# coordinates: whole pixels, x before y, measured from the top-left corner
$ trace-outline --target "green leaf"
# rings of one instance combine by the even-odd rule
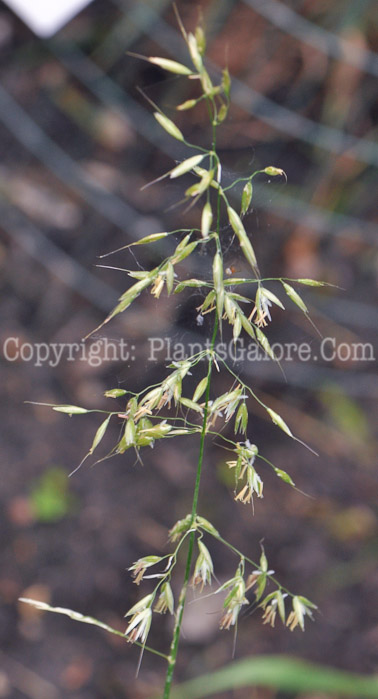
[[[278,306],[282,309],[285,310],[284,306],[278,297],[272,292],[268,289],[264,287],[260,287],[260,294],[267,299]]]
[[[202,396],[206,389],[208,381],[208,377],[206,375],[199,383],[196,388],[194,392],[192,400],[194,401],[192,402],[197,402]]]
[[[251,301],[251,299],[234,292],[229,292],[228,294],[229,298],[230,298],[237,301],[250,303]]]
[[[228,105],[224,104],[222,104],[219,110],[216,118],[216,122],[217,124],[221,124],[226,118],[228,114]]]
[[[111,320],[115,316],[125,311],[131,304],[136,297],[131,294],[124,296],[121,301],[117,304],[111,312],[99,327],[98,329]]]
[[[281,479],[286,483],[294,487],[296,485],[295,484],[287,472],[283,470],[276,467],[274,467],[274,470],[277,476]]]
[[[96,433],[89,452],[91,455],[95,449],[101,441],[105,433],[109,423],[111,417],[111,413],[103,422],[99,427]]]
[[[245,315],[240,311],[239,315],[241,322],[243,328],[252,339],[256,339],[256,337],[254,329],[252,325]]]
[[[246,213],[250,205],[252,198],[253,191],[253,187],[251,181],[248,181],[245,185],[243,189],[242,195],[241,206],[241,214],[243,217]]]
[[[199,242],[198,240],[190,243],[185,247],[180,250],[180,252],[176,253],[172,256],[171,260],[173,264],[178,264],[176,263],[180,262],[191,254],[198,244]]]
[[[261,172],[263,172],[270,176],[282,176],[286,177],[286,176],[285,172],[281,169],[273,166],[268,166]]]
[[[203,68],[203,64],[200,50],[197,41],[196,37],[191,33],[189,33],[187,39],[188,46],[192,61],[197,71],[201,72]]]
[[[124,396],[127,392],[126,390],[122,389],[109,389],[111,390],[107,390],[104,394],[105,397],[114,398],[116,398]]]
[[[67,608],[56,607],[52,607],[46,603],[28,598],[19,598],[19,601],[28,604],[33,607],[42,611],[48,611],[65,615],[77,621],[97,626],[109,632],[127,639],[123,633],[94,618],[82,614]]]
[[[256,597],[256,602],[260,600],[264,592],[267,582],[267,578],[265,574],[261,574],[263,575],[259,575],[258,580],[257,578],[256,593],[255,591]]]
[[[224,296],[223,273],[223,262],[222,255],[217,251],[215,254],[213,261],[213,276],[214,288],[216,295],[217,313],[220,320],[223,312],[224,302]]]
[[[53,406],[53,410],[71,415],[88,413],[90,411],[88,410],[77,406],[69,405],[63,405],[61,406]]]
[[[259,343],[265,352],[272,360],[277,361],[276,357],[265,334],[257,327],[255,327],[255,329],[256,337]]]
[[[177,140],[182,141],[185,139],[182,133],[174,123],[174,122],[164,115],[159,112],[155,112],[154,115],[155,118],[166,132]]]
[[[177,284],[175,289],[175,293],[180,293],[183,289],[188,287],[193,288],[200,288],[206,285],[204,281],[196,279],[188,279]]]
[[[150,243],[155,242],[168,236],[171,233],[165,232],[161,232],[159,233],[151,234],[140,239],[132,243],[128,247],[139,245],[149,244]],[[144,277],[147,275],[145,274],[142,276]]]
[[[178,165],[172,170],[170,174],[170,178],[173,179],[179,177],[193,169],[197,165],[204,159],[204,155],[196,155],[185,160]]]
[[[241,314],[237,311],[233,325],[233,338],[234,342],[236,341],[239,336],[241,332],[242,327]]]
[[[190,409],[200,413],[201,414],[203,414],[203,409],[195,402],[187,398],[183,397],[181,398],[180,399],[180,403],[186,407]]]
[[[203,238],[206,239],[208,238],[209,231],[212,223],[213,217],[211,206],[208,201],[204,206],[202,211],[201,222],[201,233]]]
[[[136,429],[134,420],[131,418],[129,418],[126,423],[124,434],[124,438],[126,447],[130,447],[131,445],[135,444],[136,434]]]
[[[310,663],[296,658],[272,655],[252,657],[231,664],[218,671],[198,677],[175,688],[172,693],[172,699],[203,699],[214,694],[244,687],[269,687],[288,692],[321,692],[330,694],[336,697],[342,696],[363,699],[378,699],[378,676],[366,676],[337,670],[324,666]]]
[[[209,533],[216,537],[220,537],[219,533],[212,524],[211,522],[210,522],[206,519],[198,515],[197,514],[196,521],[197,525]]]
[[[214,305],[216,297],[215,292],[214,290],[211,290],[207,295],[201,307],[201,311],[203,314],[205,310]]]
[[[150,276],[150,272],[145,270],[134,270],[132,271],[130,270],[127,275],[140,281],[141,281],[148,278]]]
[[[167,290],[168,296],[172,293],[174,282],[174,268],[171,262],[169,260],[168,262],[165,268],[164,267]]]
[[[266,555],[264,549],[262,549],[262,553],[261,554],[259,564],[260,562],[260,568],[265,574],[268,570],[268,563]]]
[[[198,49],[202,56],[205,52],[206,48],[206,39],[205,34],[202,27],[198,25],[195,30],[195,37],[197,44]]]
[[[282,590],[277,590],[275,594],[275,596],[277,600],[277,605],[280,617],[283,624],[285,624],[285,604],[284,597],[281,591]]]
[[[230,279],[224,280],[224,285],[227,286],[231,286],[243,284],[250,282],[252,280],[250,280],[246,278],[241,278],[233,277]]]
[[[184,237],[177,246],[175,250],[174,255],[178,254],[183,248],[185,248],[190,239],[192,231],[186,235]]]
[[[292,286],[284,282],[282,282],[284,288],[289,298],[306,314],[308,314],[308,310],[307,307],[300,296],[295,290]]]
[[[235,435],[239,431],[245,434],[246,432],[248,421],[248,411],[245,402],[240,404],[240,405],[236,414],[234,430]]]
[[[272,420],[274,424],[275,424],[282,430],[291,437],[293,437],[293,435],[290,429],[283,419],[282,420],[281,416],[271,409],[270,408],[266,408],[266,409]]]
[[[298,279],[294,280],[298,283],[302,283],[300,284],[316,287],[325,286],[327,282],[323,282],[310,279],[302,278],[304,279]]]
[[[101,328],[104,324],[108,322],[116,315],[120,313],[125,311],[144,289],[151,284],[156,273],[150,273],[149,274],[130,287],[127,291],[122,294],[119,300],[119,302],[103,322],[97,329]]]
[[[228,206],[227,209],[229,221],[239,241],[241,249],[247,260],[251,266],[257,277],[258,275],[258,271],[256,257],[251,243],[248,237],[243,224],[238,214],[232,207]]]
[[[180,111],[188,110],[192,108],[197,105],[198,100],[194,99],[189,99],[182,103],[177,106],[176,109]]]
[[[181,75],[190,75],[194,72],[189,68],[182,64],[172,60],[158,57],[149,57],[148,61],[170,72]]]
[[[198,196],[204,193],[212,184],[215,171],[214,168],[208,171],[205,170],[201,180],[190,187],[186,190],[185,195],[188,197],[193,197]]]
[[[228,69],[227,67],[223,69],[222,74],[222,87],[225,94],[228,99],[229,99],[230,95],[231,81],[230,74]]]

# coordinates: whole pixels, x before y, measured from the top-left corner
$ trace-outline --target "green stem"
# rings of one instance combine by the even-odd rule
[[[202,470],[204,450],[204,445],[207,426],[208,408],[213,360],[212,352],[214,349],[218,328],[218,317],[216,314],[211,344],[210,353],[208,365],[207,382],[205,397],[205,403],[204,412],[201,435],[199,455],[197,472],[194,492],[193,496],[192,513],[192,526],[193,524],[197,513],[197,509],[200,483]]]
[[[163,698],[169,699],[178,650],[183,615],[185,606],[187,590],[189,582],[195,538],[195,531],[193,530],[190,535],[184,579],[179,599],[176,615],[176,619],[168,661]],[[214,348],[218,330],[218,318],[216,315],[214,326],[209,357],[207,377],[207,384],[205,398],[205,404],[200,443],[198,463],[192,504],[191,521],[191,526],[194,526],[197,511],[200,483],[203,465],[204,447],[206,433],[211,379],[213,360],[211,352]]]
[[[169,699],[176,662],[183,616],[190,576],[193,554],[195,539],[195,529],[193,529],[190,534],[184,578],[176,613],[176,618],[170,650],[164,690],[163,699]],[[205,438],[207,430],[207,424],[211,379],[215,344],[217,336],[219,324],[218,314],[215,314],[215,319],[211,342],[210,350],[208,354],[208,365],[204,412],[202,426],[198,461],[195,485],[193,495],[191,518],[191,527],[195,527],[201,477],[202,473]],[[207,96],[206,102],[212,127],[212,153],[210,167],[213,167],[214,156],[216,153],[216,125],[214,116],[215,112],[215,106]],[[220,215],[220,190],[218,189],[217,195],[216,228],[217,232],[216,239],[216,246],[218,251],[221,252],[219,237]]]

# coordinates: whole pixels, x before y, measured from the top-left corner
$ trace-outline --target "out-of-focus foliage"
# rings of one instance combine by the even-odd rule
[[[243,687],[267,687],[274,688],[287,692],[318,692],[325,693],[332,697],[376,698],[378,690],[378,678],[354,675],[350,673],[333,670],[325,666],[316,665],[292,658],[280,656],[266,656],[249,658],[232,664],[211,674],[197,678],[177,688],[173,695],[173,699],[203,699],[216,693]]]
[[[72,510],[73,502],[73,498],[69,491],[69,485],[66,471],[61,468],[50,468],[42,474],[38,481],[34,485],[30,493],[30,500],[32,512],[36,520],[44,522],[55,522],[66,516]]]

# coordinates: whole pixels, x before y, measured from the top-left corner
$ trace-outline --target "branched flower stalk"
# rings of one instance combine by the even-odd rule
[[[188,148],[188,156],[161,177],[176,179],[190,174],[194,181],[185,192],[185,201],[189,206],[200,205],[198,228],[161,232],[144,237],[131,245],[147,245],[172,235],[180,238],[172,254],[151,270],[128,270],[128,274],[134,281],[121,296],[117,305],[99,327],[126,310],[147,288],[158,299],[165,288],[168,294],[179,294],[187,289],[203,290],[204,299],[197,310],[200,318],[211,313],[214,319],[211,341],[205,350],[169,365],[167,375],[156,385],[147,387],[137,394],[120,388],[107,390],[105,397],[125,400],[124,411],[89,410],[75,405],[51,405],[53,410],[71,415],[97,412],[104,415],[88,452],[79,466],[97,450],[111,422],[122,420],[121,436],[110,452],[99,460],[134,449],[139,460],[141,451],[159,440],[195,434],[199,436],[199,453],[193,493],[191,512],[172,526],[168,536],[174,548],[169,554],[144,556],[129,567],[137,586],[145,579],[155,579],[155,587],[126,612],[127,625],[124,635],[128,641],[164,658],[167,664],[164,698],[169,699],[177,657],[183,615],[189,585],[202,589],[212,584],[214,569],[210,551],[211,540],[215,539],[235,554],[238,560],[233,576],[213,592],[225,594],[220,629],[236,629],[241,610],[248,602],[245,593],[253,588],[256,606],[262,610],[263,623],[274,626],[277,613],[282,623],[292,630],[297,626],[303,630],[306,616],[311,619],[315,605],[303,596],[296,595],[283,587],[269,568],[264,549],[258,564],[224,540],[213,524],[199,514],[198,505],[206,437],[216,436],[232,454],[227,464],[233,473],[235,501],[245,504],[263,496],[263,468],[267,463],[280,479],[292,487],[296,486],[288,473],[270,462],[248,438],[248,399],[256,400],[267,413],[274,424],[291,438],[303,444],[293,433],[282,417],[265,404],[216,351],[216,340],[224,322],[231,324],[234,343],[244,331],[273,361],[275,356],[264,330],[271,321],[271,306],[275,305],[284,310],[283,301],[269,288],[270,282],[279,282],[285,295],[309,318],[307,306],[292,284],[321,287],[323,283],[308,279],[262,278],[253,246],[243,223],[253,198],[253,178],[262,173],[272,177],[287,177],[281,168],[269,166],[237,179],[231,184],[223,187],[221,162],[217,150],[217,129],[227,117],[230,104],[230,77],[227,68],[223,70],[219,84],[214,85],[204,63],[205,39],[201,26],[192,34],[181,28],[190,58],[190,66],[160,57],[140,57],[181,78],[197,81],[200,95],[177,106],[179,112],[192,109],[202,101],[206,102],[212,133],[211,147],[207,150],[189,142],[174,122],[156,106],[154,117],[166,133]],[[224,215],[234,235],[234,244],[239,247],[251,270],[248,277],[225,277],[221,224]],[[203,245],[212,253],[212,279],[191,278],[179,280],[174,269]],[[174,614],[175,621],[169,655],[146,646],[149,631],[155,614]],[[113,633],[123,635],[99,621],[70,610],[54,607],[25,598],[24,601],[39,608],[65,614],[76,620],[97,625]],[[210,401],[211,378],[214,367],[230,374],[230,389],[225,393]],[[187,548],[185,571],[176,605],[170,580],[176,571],[178,552],[185,544]],[[183,394],[183,385],[192,369],[205,361],[208,367],[191,397]],[[235,435],[241,435],[240,442],[226,437],[215,426],[220,422],[233,423]]]

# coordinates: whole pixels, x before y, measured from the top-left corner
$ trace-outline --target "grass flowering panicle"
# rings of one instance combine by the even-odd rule
[[[211,556],[207,548],[199,538],[197,542],[199,550],[199,554],[194,567],[194,572],[192,580],[192,587],[199,585],[201,592],[206,584],[211,584],[211,579],[214,572],[213,562],[212,561]]]
[[[229,590],[223,604],[224,613],[220,621],[220,629],[224,629],[228,630],[232,626],[236,626],[240,612],[243,606],[249,603],[245,595],[246,590],[246,586],[243,574],[244,572],[244,561],[241,561],[233,578],[232,578],[219,587],[217,593],[225,590]]]
[[[174,612],[174,599],[172,590],[169,582],[164,582],[161,587],[160,595],[156,604],[153,611],[163,614],[169,611],[172,615]]]
[[[136,393],[127,390],[110,388],[105,393],[106,398],[125,400],[123,410],[90,410],[77,406],[50,405],[54,410],[71,415],[100,414],[102,420],[95,433],[92,444],[83,461],[97,451],[110,424],[121,422],[119,438],[105,458],[132,450],[141,462],[144,447],[153,447],[157,441],[193,435],[199,445],[197,466],[195,471],[191,511],[172,525],[168,535],[171,552],[163,556],[152,554],[139,559],[128,568],[137,586],[153,579],[153,590],[130,608],[125,616],[129,619],[124,635],[127,640],[165,658],[167,665],[163,699],[169,699],[176,664],[183,616],[189,584],[200,589],[212,585],[215,574],[210,545],[213,539],[240,558],[234,575],[212,593],[226,592],[220,624],[221,629],[237,628],[241,610],[248,603],[246,592],[253,589],[254,604],[263,610],[263,623],[274,626],[277,614],[290,630],[304,627],[305,616],[312,618],[315,605],[304,597],[291,594],[275,579],[263,551],[258,564],[221,537],[215,526],[198,512],[205,440],[216,436],[235,457],[227,462],[235,476],[234,497],[237,502],[253,504],[253,496],[263,497],[263,468],[256,469],[257,459],[272,468],[281,481],[293,488],[294,484],[289,474],[266,459],[248,436],[249,424],[248,401],[256,400],[270,417],[275,428],[282,430],[289,438],[300,442],[280,415],[267,406],[216,352],[216,342],[224,320],[231,324],[234,344],[242,333],[246,333],[272,360],[276,357],[263,330],[272,322],[272,306],[285,310],[282,300],[268,287],[272,281],[278,282],[288,298],[308,317],[307,307],[294,287],[295,280],[263,278],[245,221],[253,196],[252,180],[260,174],[276,177],[286,177],[283,170],[274,166],[265,167],[224,186],[222,179],[222,165],[217,150],[217,130],[227,117],[230,106],[230,77],[227,67],[222,72],[219,84],[214,84],[206,66],[204,33],[200,26],[192,33],[187,33],[179,21],[188,52],[188,65],[162,56],[139,57],[182,79],[194,80],[198,87],[199,97],[186,100],[176,107],[179,112],[194,109],[199,102],[206,103],[212,137],[207,149],[187,141],[183,132],[159,107],[154,106],[154,116],[166,136],[179,141],[187,150],[187,156],[162,176],[179,182],[181,177],[192,177],[193,183],[185,189],[184,200],[191,207],[198,204],[198,228],[151,234],[129,245],[152,245],[163,237],[174,236],[180,238],[171,254],[151,270],[128,271],[127,275],[133,280],[100,327],[128,309],[147,289],[158,300],[162,294],[179,294],[194,288],[203,292],[204,298],[197,311],[202,321],[205,314],[213,317],[212,337],[206,349],[181,361],[169,364],[169,373],[156,384]],[[145,646],[155,615],[168,612],[175,618],[169,655]],[[233,242],[250,269],[249,276],[227,278],[222,231],[225,220],[233,234]],[[212,258],[210,279],[180,279],[177,265],[201,248]],[[221,395],[210,398],[213,367],[230,378],[229,389]],[[203,359],[206,363],[206,369],[191,397],[186,391],[186,379]],[[170,581],[179,577],[179,552],[186,549],[186,563],[175,602]],[[241,433],[245,441],[236,441],[215,430],[220,423],[227,427],[234,418],[234,434]],[[75,612],[45,605],[44,608],[108,628]],[[318,286],[322,283],[300,278],[298,284]],[[292,608],[286,620],[285,600],[291,600]],[[244,184],[240,198],[234,188],[240,181]],[[246,575],[245,566],[252,566],[252,572]],[[199,553],[194,561],[195,547]],[[243,294],[237,292],[242,284]],[[271,590],[265,597],[267,585]]]

